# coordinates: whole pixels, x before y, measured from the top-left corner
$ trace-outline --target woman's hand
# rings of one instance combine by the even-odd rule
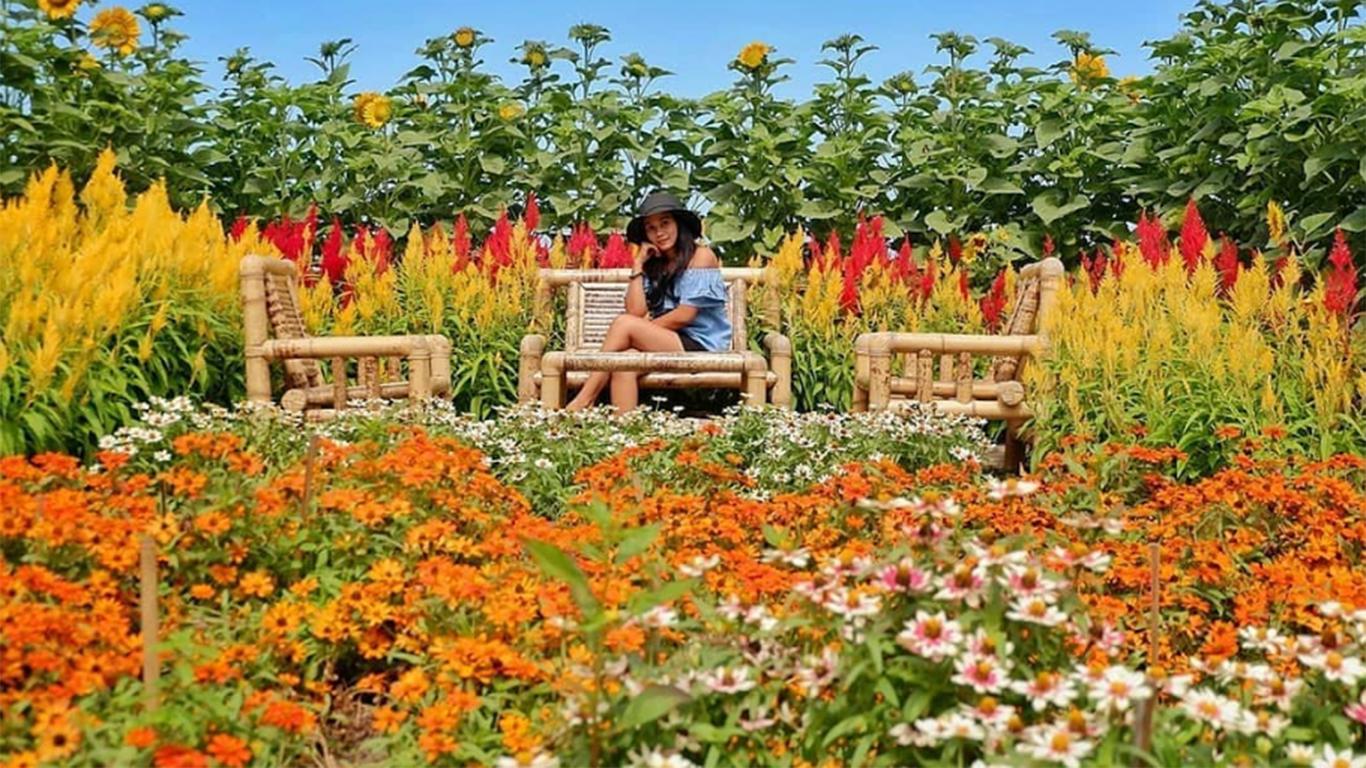
[[[659,250],[649,243],[643,243],[637,249],[633,261],[633,272],[638,272],[643,270],[644,264],[659,254]]]

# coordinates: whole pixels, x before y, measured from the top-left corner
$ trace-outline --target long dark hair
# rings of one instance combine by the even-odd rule
[[[696,241],[694,233],[675,214],[671,213],[676,225],[676,236],[672,257],[663,254],[648,261],[642,269],[649,280],[650,289],[646,294],[647,307],[650,315],[656,317],[663,313],[663,304],[666,298],[674,295],[674,289],[677,278],[688,266],[696,250]]]

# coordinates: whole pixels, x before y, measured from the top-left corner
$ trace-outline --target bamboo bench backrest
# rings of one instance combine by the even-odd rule
[[[1060,260],[1051,257],[1025,266],[1020,272],[1016,300],[1011,312],[1002,328],[1002,335],[1034,335],[1039,333],[1041,320],[1052,307],[1065,270]],[[1014,356],[997,356],[992,365],[992,380],[999,382],[1015,380],[1019,373],[1021,359]]]
[[[566,352],[599,350],[612,320],[625,311],[625,297],[629,282],[629,270],[541,270],[542,285],[550,289],[563,284],[567,290],[565,335]],[[743,351],[748,348],[747,325],[747,286],[764,279],[763,270],[748,268],[722,268],[722,277],[726,284],[728,296],[726,310],[732,325],[731,351]]]
[[[277,259],[262,259],[265,268],[260,276],[243,276],[242,280],[263,279],[268,324],[270,337],[276,339],[300,339],[309,337],[299,307],[297,284],[297,267],[293,262]],[[320,386],[324,383],[318,361],[309,359],[288,359],[283,361],[286,388],[303,388]]]

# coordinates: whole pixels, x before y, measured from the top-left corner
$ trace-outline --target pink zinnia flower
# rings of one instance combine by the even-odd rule
[[[937,661],[955,654],[962,639],[962,630],[957,622],[947,618],[944,612],[931,615],[923,611],[918,611],[915,619],[906,623],[905,627],[897,636],[897,643],[910,652]]]

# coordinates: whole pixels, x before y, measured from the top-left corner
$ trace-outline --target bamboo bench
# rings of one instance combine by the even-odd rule
[[[1042,320],[1051,313],[1064,276],[1063,264],[1055,257],[1023,267],[1020,273],[1017,300],[1001,334],[993,335],[879,332],[860,334],[855,343],[855,381],[853,411],[893,409],[910,400],[931,404],[942,412],[1007,422],[1004,467],[1016,469],[1023,458],[1022,425],[1034,415],[1021,376],[1025,363],[1040,353],[1047,343],[1041,332]],[[994,356],[983,379],[974,378],[974,356]]]
[[[721,268],[728,290],[727,310],[733,327],[731,348],[723,352],[601,352],[601,344],[612,321],[624,311],[630,269],[540,270],[534,317],[539,330],[548,332],[550,308],[555,291],[567,291],[563,350],[546,351],[547,335],[536,332],[526,335],[521,342],[518,393],[519,403],[539,401],[548,409],[563,408],[569,389],[581,387],[592,371],[641,371],[640,389],[727,388],[741,390],[747,403],[791,407],[791,344],[778,330],[779,314],[777,296],[770,291],[763,318],[768,330],[763,339],[766,355],[748,350],[747,315],[747,287],[769,280],[766,270],[749,268]]]
[[[451,380],[451,343],[442,335],[354,336],[311,337],[306,333],[299,308],[297,283],[298,269],[294,263],[275,258],[248,255],[240,263],[239,272],[244,317],[247,401],[272,402],[271,362],[282,363],[286,390],[281,397],[281,406],[288,411],[303,413],[312,419],[325,418],[346,407],[348,400],[408,398],[415,401],[449,393]],[[348,385],[348,359],[356,359],[357,386]],[[331,382],[324,381],[319,360],[330,360]],[[406,363],[407,379],[399,378]]]

